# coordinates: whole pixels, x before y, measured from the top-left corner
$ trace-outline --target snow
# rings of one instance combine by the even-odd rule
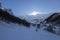
[[[44,30],[40,29],[36,32],[35,30],[37,29],[32,26],[29,28],[24,27],[23,25],[13,24],[14,23],[9,24],[2,22],[0,22],[0,40],[60,40],[60,36],[55,34],[50,33]]]

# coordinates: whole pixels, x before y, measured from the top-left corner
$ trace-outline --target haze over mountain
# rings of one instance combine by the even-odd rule
[[[27,15],[17,16],[20,17],[22,19],[26,19],[27,21],[31,22],[35,19],[39,20],[37,19],[41,20],[40,19],[44,20],[45,19],[51,15],[53,14],[51,13],[49,14],[43,14],[31,15]]]

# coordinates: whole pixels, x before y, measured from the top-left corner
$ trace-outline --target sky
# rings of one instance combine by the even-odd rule
[[[3,7],[7,8],[12,9],[13,13],[16,15],[26,15],[30,14],[34,11],[39,12],[43,12],[40,14],[44,14],[54,12],[60,12],[60,0],[0,0],[0,2],[1,2]]]

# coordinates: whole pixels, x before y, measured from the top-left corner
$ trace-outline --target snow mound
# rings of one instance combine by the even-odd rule
[[[9,24],[2,22],[0,22],[0,40],[60,40],[60,36],[50,33],[41,29],[40,28],[38,32],[35,31],[36,27],[35,29],[32,25],[31,28],[27,28],[22,25],[14,24],[13,23]]]

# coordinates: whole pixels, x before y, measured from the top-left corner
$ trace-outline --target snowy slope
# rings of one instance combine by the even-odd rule
[[[35,29],[37,29],[32,26],[29,28],[27,28],[22,25],[12,24],[14,23],[9,24],[2,22],[0,22],[0,40],[60,40],[60,36],[58,35],[53,34],[48,32],[41,29],[40,28],[38,32],[35,31]]]

